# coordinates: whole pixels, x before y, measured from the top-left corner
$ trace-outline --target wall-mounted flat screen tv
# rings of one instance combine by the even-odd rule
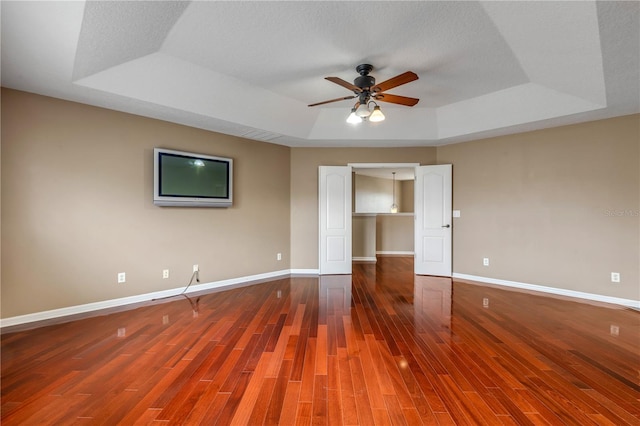
[[[158,148],[154,148],[154,204],[160,206],[222,207],[228,207],[232,205],[233,185],[233,160],[229,158]]]

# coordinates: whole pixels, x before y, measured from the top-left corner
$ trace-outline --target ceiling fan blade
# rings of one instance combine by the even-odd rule
[[[337,77],[326,77],[325,79],[339,85],[344,87],[354,92],[360,93],[363,90],[359,87],[355,86],[355,85]]]
[[[334,99],[320,102],[308,105],[308,107],[312,107],[329,103],[336,102],[344,100],[352,99],[358,97],[355,95],[351,96],[348,96]]]
[[[389,94],[378,93],[373,96],[375,100],[380,101],[391,103],[399,104],[407,106],[412,106],[416,105],[419,101],[419,99],[415,98],[408,97]]]
[[[385,81],[374,86],[371,90],[374,92],[383,92],[392,88],[414,81],[418,79],[418,75],[410,71],[404,73]]]

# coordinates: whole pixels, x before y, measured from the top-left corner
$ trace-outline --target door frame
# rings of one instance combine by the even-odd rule
[[[347,163],[346,165],[340,167],[351,167],[351,170],[364,169],[387,169],[410,168],[415,170],[416,167],[420,166],[420,163]],[[322,249],[320,245],[322,244],[320,230],[318,232],[318,244],[319,256],[321,253]],[[320,255],[318,258],[318,270],[320,275],[323,275],[323,271],[321,265]],[[320,206],[322,202],[321,198],[322,194],[318,190],[318,206]],[[353,253],[348,253],[349,259],[352,262]],[[352,182],[351,197],[353,197],[353,184]],[[352,222],[353,217],[350,215],[348,220]],[[352,235],[349,235],[349,240],[353,239]],[[320,222],[320,218],[318,216],[318,222]]]
[[[352,171],[357,169],[378,168],[386,168],[390,169],[399,168],[412,168],[414,169],[422,165],[419,163],[347,163],[346,167],[347,166],[351,167]],[[353,182],[352,185],[351,192],[351,196],[353,199]],[[414,239],[414,257],[415,255],[415,237]],[[348,220],[352,220],[351,216]],[[353,236],[349,236],[350,240]],[[321,195],[319,193],[319,198]],[[322,274],[322,271],[319,272]],[[319,237],[320,240],[320,234]]]
[[[349,166],[353,169],[358,169],[379,168],[414,168],[422,165],[419,163],[348,163],[347,166]]]

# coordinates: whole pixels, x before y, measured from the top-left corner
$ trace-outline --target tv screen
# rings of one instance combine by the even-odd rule
[[[232,205],[232,171],[233,159],[166,149],[154,148],[154,204],[161,206],[227,207]]]

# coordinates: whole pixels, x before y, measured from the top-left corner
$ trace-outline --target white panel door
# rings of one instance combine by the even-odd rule
[[[352,168],[348,166],[320,166],[319,171],[319,201],[320,251],[319,268],[320,274],[352,274],[352,268],[352,194]]]
[[[452,266],[452,165],[437,165],[435,166],[422,166],[416,167],[415,190],[415,256],[414,267],[415,273],[420,275],[451,276]]]

